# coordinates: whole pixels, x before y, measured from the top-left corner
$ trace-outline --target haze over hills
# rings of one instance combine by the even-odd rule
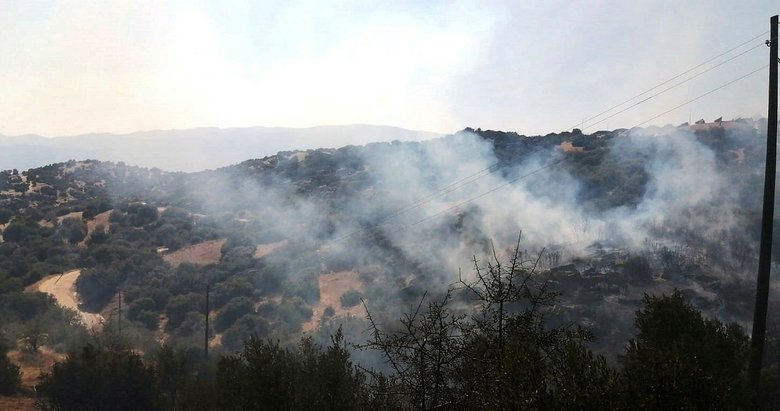
[[[141,253],[157,272],[176,273],[176,279],[215,274],[180,263],[216,264],[221,282],[243,278],[254,288],[249,299],[300,296],[300,312],[286,333],[295,333],[306,320],[313,327],[322,320],[322,276],[336,271],[362,274],[353,287],[364,290],[371,303],[390,309],[416,298],[423,290],[441,291],[460,268],[469,267],[471,256],[484,254],[491,241],[505,249],[522,230],[524,250],[532,255],[546,249],[543,265],[564,293],[564,300],[574,308],[560,313],[576,322],[587,321],[607,345],[622,343],[642,292],[682,287],[696,301],[727,319],[745,322],[749,315],[742,295],[734,299],[734,292],[750,291],[756,247],[764,121],[744,120],[688,126],[605,131],[588,135],[577,131],[529,137],[507,132],[471,130],[424,142],[382,142],[360,146],[284,152],[201,173],[173,173],[102,161],[69,161],[0,175],[0,214],[5,242],[25,242],[40,230],[72,230],[62,219],[73,215],[76,238],[81,226],[91,236],[100,224],[109,236],[97,242],[79,238],[71,251],[84,257],[66,261],[45,254],[30,260],[28,269],[8,266],[26,287],[46,274],[86,268],[77,284],[87,308],[103,311],[119,288],[145,290],[149,269],[115,268],[127,255]],[[188,153],[174,146],[186,141],[217,158],[225,145],[235,150],[229,156],[252,156],[239,143],[256,141],[265,129],[199,130],[139,134],[138,138],[107,136],[120,142],[130,140],[151,152],[147,159],[185,165]],[[154,328],[168,297],[132,318]],[[338,131],[345,138],[357,138],[337,127],[304,130],[307,139]],[[414,137],[420,133],[368,126],[369,133]],[[245,328],[230,330],[227,344],[235,349]],[[179,329],[182,318],[166,323],[170,333],[188,333]],[[106,136],[73,137],[84,144],[101,142]],[[198,293],[200,289],[171,284],[176,293]],[[123,253],[105,257],[106,244]],[[131,307],[145,291],[126,297]],[[619,335],[609,341],[603,334]],[[352,126],[353,133],[367,127]]]
[[[201,128],[182,130],[159,130],[120,134],[100,133],[51,138],[36,135],[6,136],[0,135],[0,169],[26,169],[69,160],[97,159],[103,161],[124,162],[129,165],[173,171],[191,172],[217,168],[235,164],[250,158],[259,158],[290,150],[336,147],[382,141],[419,141],[439,137],[439,134],[387,126],[363,125],[340,125],[303,128],[266,127],[227,128]]]
[[[202,364],[205,343],[214,357],[236,353],[254,334],[287,347],[302,346],[301,336],[326,347],[334,334],[352,343],[365,342],[372,323],[391,333],[410,307],[446,304],[459,331],[449,335],[446,344],[469,344],[482,353],[482,335],[492,336],[493,328],[471,334],[482,302],[460,282],[476,281],[491,259],[507,261],[515,245],[520,269],[510,275],[531,288],[506,307],[508,318],[522,319],[529,304],[539,315],[539,327],[513,329],[513,343],[525,348],[525,338],[542,329],[560,337],[585,330],[597,339],[576,338],[581,349],[604,367],[619,367],[629,339],[636,336],[636,311],[649,303],[644,294],[673,294],[708,316],[746,326],[751,318],[760,221],[766,121],[761,119],[583,133],[579,130],[529,137],[512,132],[471,129],[428,141],[384,142],[334,148],[285,151],[213,170],[179,173],[96,160],[67,161],[28,169],[0,171],[0,314],[6,334],[47,335],[46,348],[64,353],[82,347],[92,331],[121,337],[145,353],[159,352],[161,345],[177,347],[190,363]],[[353,351],[349,354],[364,367],[389,371],[376,352]],[[539,306],[526,297],[538,291],[554,293]],[[748,340],[737,325],[729,329],[739,345]],[[732,378],[739,373],[741,357],[732,355],[736,371],[723,371]],[[457,357],[468,371],[477,365],[467,356]],[[771,303],[770,321],[780,312],[776,297]],[[209,294],[209,323],[205,322],[206,289]],[[542,373],[554,369],[534,363]],[[369,322],[362,301],[373,316]],[[774,278],[773,295],[780,285]]]

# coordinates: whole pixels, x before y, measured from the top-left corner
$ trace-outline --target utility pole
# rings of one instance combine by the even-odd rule
[[[118,335],[121,336],[121,332],[122,308],[122,292],[123,291],[119,290],[118,295],[118,315],[117,319],[118,331]]]
[[[205,314],[205,335],[204,348],[205,358],[208,359],[209,337],[209,302],[210,284],[206,284],[206,289]]]
[[[778,109],[778,14],[770,18],[770,39],[767,43],[770,48],[768,112],[766,161],[760,250],[751,345],[751,355],[749,369],[749,382],[757,392],[760,386],[760,381],[766,326],[766,318],[768,306],[769,279],[770,275],[772,243],[775,189]]]

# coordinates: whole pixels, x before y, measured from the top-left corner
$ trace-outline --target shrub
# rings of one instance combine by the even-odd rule
[[[19,389],[21,382],[21,375],[18,366],[12,363],[4,353],[0,353],[0,394],[5,395],[12,395]]]
[[[362,296],[357,290],[351,289],[343,294],[340,298],[340,302],[342,307],[347,308],[352,307],[360,303]]]

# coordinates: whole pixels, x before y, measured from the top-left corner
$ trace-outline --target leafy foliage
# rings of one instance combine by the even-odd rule
[[[340,410],[363,409],[368,399],[362,373],[352,365],[340,330],[333,338],[332,345],[323,351],[309,339],[304,339],[296,350],[285,349],[274,343],[266,342],[254,336],[246,342],[242,351],[236,355],[220,359],[217,375],[217,389],[222,398],[221,405],[225,410],[266,409],[300,410],[309,409]]]
[[[680,291],[676,291],[670,296],[644,296],[644,307],[637,312],[636,318],[637,336],[628,343],[624,360],[624,373],[628,403],[634,404],[641,409],[669,409],[673,408],[698,409],[738,409],[748,402],[749,396],[744,381],[749,351],[749,340],[740,327],[735,324],[725,325],[716,320],[703,318],[700,312],[685,301]]]
[[[12,363],[6,355],[7,349],[4,341],[0,340],[0,395],[12,395],[18,390],[21,384],[21,378],[20,367]]]
[[[39,399],[46,407],[57,410],[73,410],[96,409],[106,406],[119,410],[153,410],[161,408],[161,395],[156,385],[152,383],[154,379],[154,370],[144,364],[140,356],[127,348],[112,346],[103,346],[88,344],[79,351],[70,353],[65,361],[55,364],[50,374],[44,376],[37,388]]]
[[[358,291],[351,289],[342,294],[340,298],[340,303],[343,308],[349,308],[354,306],[360,303],[362,295]]]

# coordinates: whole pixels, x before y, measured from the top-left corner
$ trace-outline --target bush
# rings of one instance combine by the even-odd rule
[[[131,350],[120,347],[101,347],[88,344],[79,351],[70,353],[65,361],[54,365],[50,374],[44,375],[37,389],[39,400],[46,409],[69,410],[100,409],[107,407],[117,410],[150,410],[159,409],[162,400],[156,384],[152,383],[154,376],[152,367],[145,365],[140,356]]]
[[[332,317],[334,314],[335,316],[335,311],[333,307],[332,306],[328,306],[324,309],[323,316],[324,317]]]
[[[254,306],[253,302],[246,297],[236,297],[231,300],[219,311],[214,322],[214,328],[217,332],[221,332],[229,327],[238,319],[245,315],[253,312]]]
[[[340,298],[340,303],[343,308],[349,308],[354,306],[360,303],[362,296],[357,290],[351,289],[343,294]]]
[[[21,375],[18,366],[12,363],[8,358],[4,352],[0,352],[0,394],[5,395],[12,395],[19,389],[21,382]]]
[[[648,409],[738,409],[748,402],[748,395],[742,382],[749,354],[749,339],[737,324],[725,325],[714,319],[705,319],[698,310],[685,301],[681,292],[677,289],[671,296],[644,296],[644,308],[637,311],[635,323],[639,334],[629,342],[624,359],[624,372],[628,395],[627,402]]]

